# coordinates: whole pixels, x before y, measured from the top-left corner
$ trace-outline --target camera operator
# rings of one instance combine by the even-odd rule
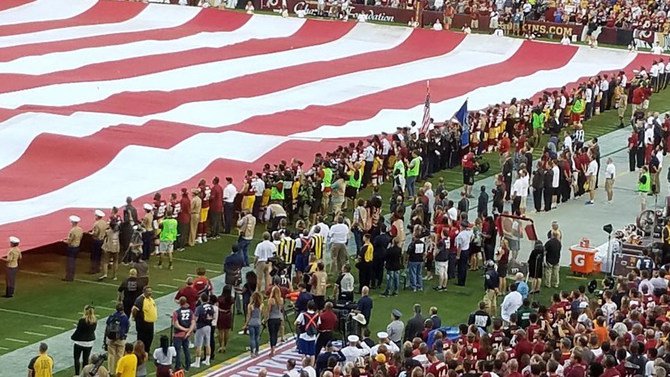
[[[89,358],[89,364],[83,367],[81,372],[80,377],[109,377],[110,375],[107,369],[103,365],[107,358],[106,354],[97,355],[99,354],[92,354]]]

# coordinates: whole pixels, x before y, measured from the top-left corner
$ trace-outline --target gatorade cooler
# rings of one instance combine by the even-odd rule
[[[590,274],[594,272],[599,272],[594,259],[596,253],[596,249],[585,245],[582,242],[581,245],[575,245],[570,247],[571,255],[571,262],[570,266],[573,273],[578,274]]]

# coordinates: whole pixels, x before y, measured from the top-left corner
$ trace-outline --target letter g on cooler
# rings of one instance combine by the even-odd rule
[[[581,254],[575,254],[573,257],[573,264],[576,266],[583,267],[585,264],[585,255]]]

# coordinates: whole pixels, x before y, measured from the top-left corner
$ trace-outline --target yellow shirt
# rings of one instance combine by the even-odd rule
[[[18,262],[21,258],[21,252],[19,248],[17,247],[11,247],[7,255],[7,267],[11,268],[15,268],[18,267]]]
[[[157,308],[154,299],[150,298],[144,297],[142,308],[144,321],[150,323],[155,323],[157,320]]]
[[[34,370],[34,377],[53,377],[53,359],[49,355],[45,354],[41,354],[35,361],[33,368]]]
[[[122,377],[136,377],[137,362],[137,356],[133,354],[126,354],[118,361],[116,370],[116,374]]]
[[[93,238],[100,241],[104,239],[108,225],[107,224],[104,220],[100,219],[95,222],[93,226],[92,233]]]
[[[71,228],[71,229],[68,236],[67,242],[69,247],[79,247],[83,235],[83,231],[81,227],[77,226],[75,226]]]

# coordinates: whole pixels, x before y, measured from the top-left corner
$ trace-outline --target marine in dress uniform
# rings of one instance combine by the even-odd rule
[[[196,242],[196,238],[198,235],[198,230],[200,221],[200,217],[202,208],[202,200],[200,197],[201,191],[198,187],[192,190],[193,196],[191,200],[190,207],[190,231],[188,241],[188,246],[194,246]]]
[[[13,297],[15,286],[16,276],[18,269],[18,263],[21,258],[21,252],[18,246],[20,242],[19,238],[13,236],[9,237],[10,249],[6,257],[4,258],[6,262],[6,293],[4,297],[9,298]]]
[[[63,280],[70,282],[74,281],[77,255],[80,249],[80,245],[83,235],[83,231],[79,224],[81,220],[77,215],[73,215],[69,217],[72,226],[69,232],[68,237],[63,241],[67,243],[67,254],[66,273]]]
[[[103,219],[105,215],[103,211],[99,209],[95,211],[95,221],[91,233],[93,240],[91,256],[91,264],[90,273],[95,274],[99,273],[101,269],[102,247],[108,226],[108,225]]]

